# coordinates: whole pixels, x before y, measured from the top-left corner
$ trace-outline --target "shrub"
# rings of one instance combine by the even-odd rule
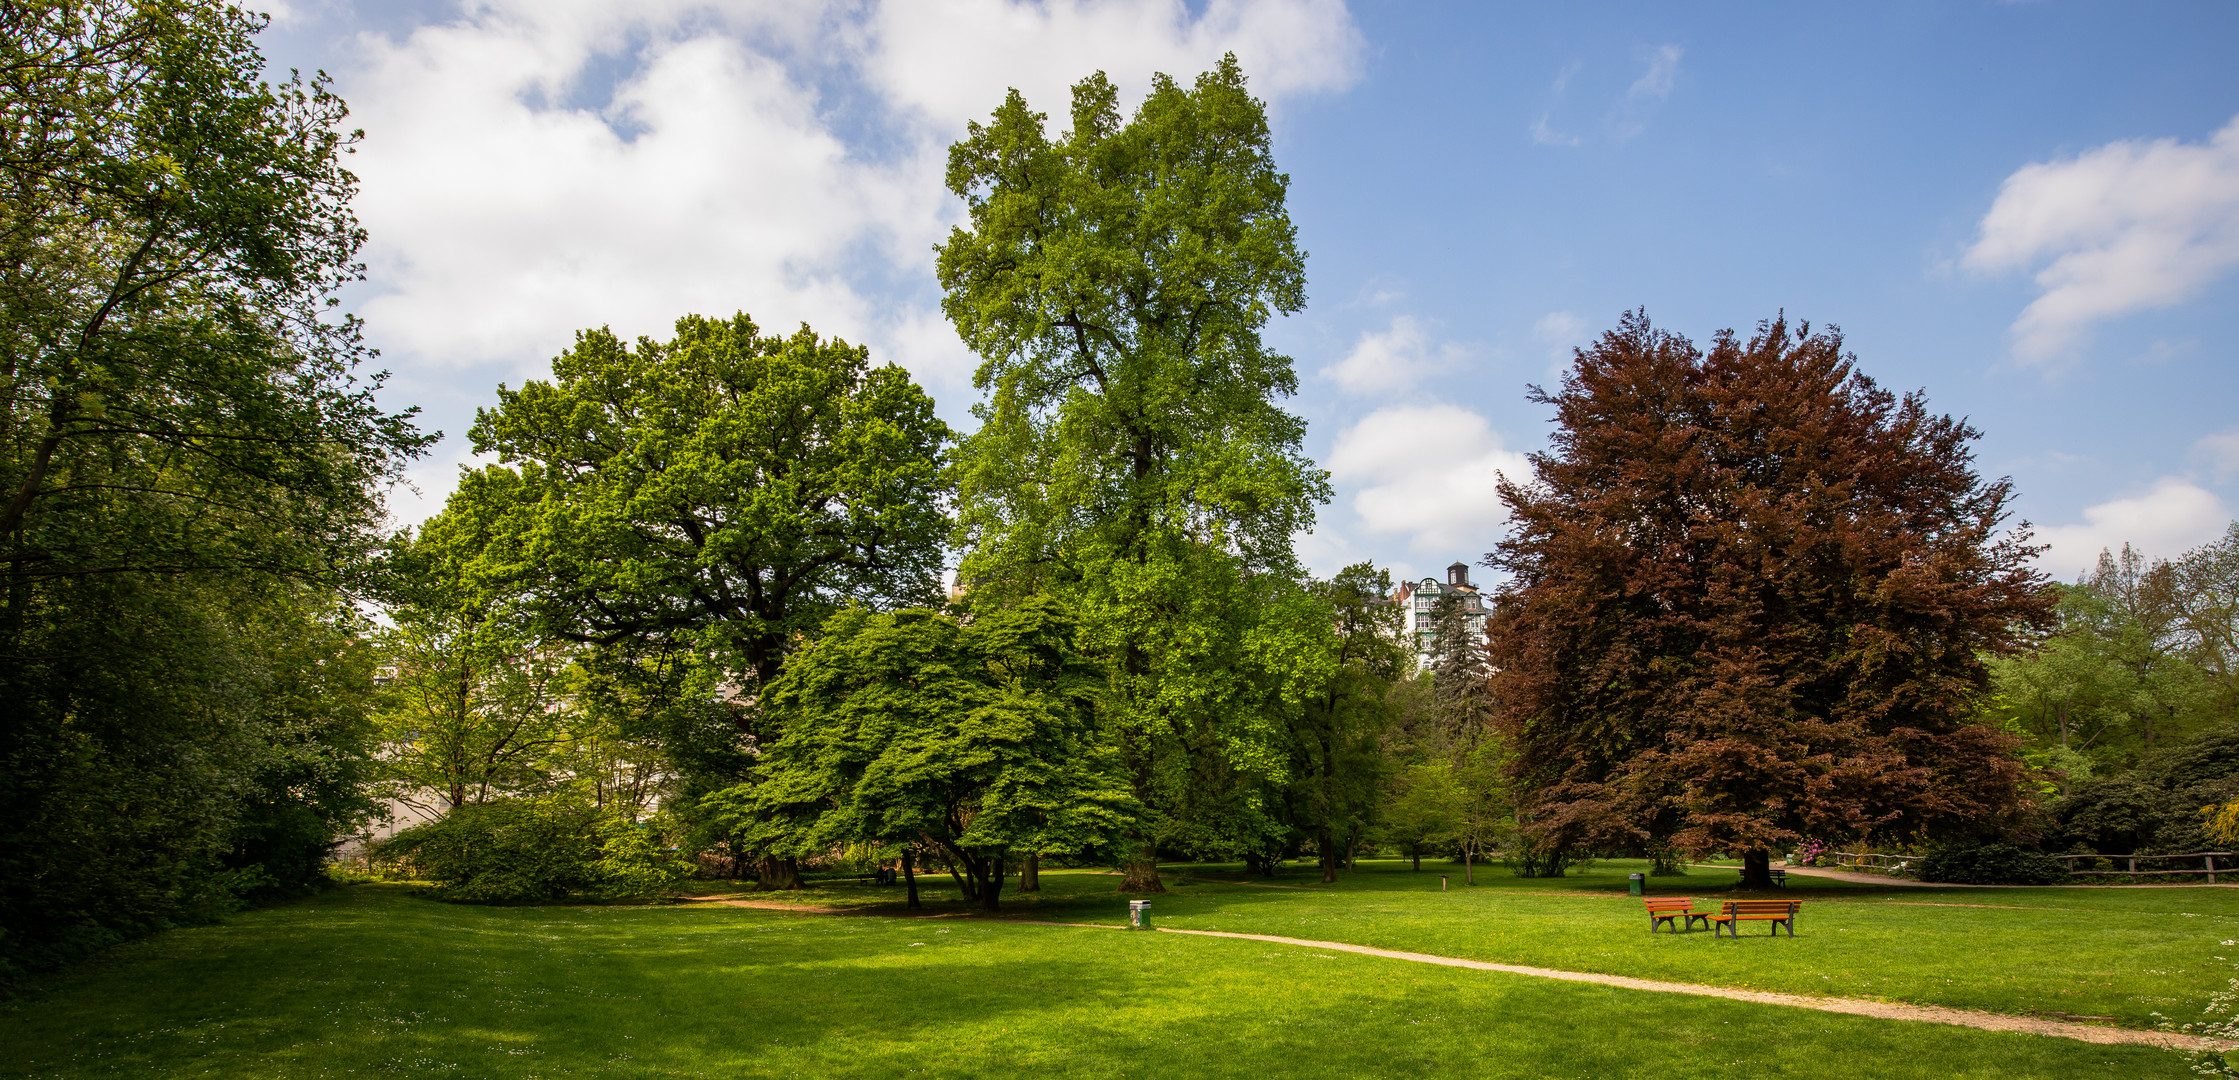
[[[2043,853],[2003,843],[1976,845],[1951,845],[1934,850],[1914,865],[1916,876],[1923,881],[1968,884],[2004,884],[2047,885],[2065,880],[2068,871],[2062,861]]]
[[[2051,804],[2053,827],[2046,846],[2056,848],[2078,847],[2105,854],[2184,853],[2215,849],[2221,841],[2208,830],[2199,808],[2239,800],[2239,725],[2230,725],[2206,733],[2186,743],[2158,749],[2144,756],[2131,773],[2073,783],[2067,795]]]
[[[380,845],[379,857],[409,861],[420,876],[436,883],[443,898],[466,901],[523,901],[556,899],[574,893],[613,898],[651,896],[665,891],[689,873],[688,863],[662,851],[648,834],[623,815],[601,812],[587,804],[564,796],[490,802],[458,807],[439,820],[405,830]]]

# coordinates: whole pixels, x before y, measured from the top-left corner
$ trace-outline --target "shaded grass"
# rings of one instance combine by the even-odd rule
[[[1345,1076],[1625,1077],[1822,1076],[1838,1060],[1843,1074],[1865,1077],[2185,1076],[2181,1058],[2158,1051],[1545,981],[1231,940],[940,919],[842,919],[713,907],[484,908],[438,904],[391,889],[360,887],[135,944],[0,1009],[0,1075],[31,1077],[157,1076],[324,1077],[989,1076]]]
[[[1789,889],[1767,894],[1737,893],[1738,871],[1697,867],[1688,877],[1649,879],[1652,895],[1694,895],[1704,911],[1722,897],[1767,895],[1805,901],[1796,939],[1767,940],[1761,925],[1740,940],[1717,940],[1708,932],[1651,935],[1639,904],[1627,894],[1626,876],[1646,864],[1615,859],[1560,879],[1520,879],[1500,868],[1477,867],[1477,885],[1465,887],[1459,866],[1412,873],[1401,860],[1367,860],[1331,888],[1305,872],[1257,880],[1304,888],[1275,889],[1213,882],[1247,880],[1240,867],[1175,867],[1167,894],[1151,898],[1157,925],[1302,937],[1501,962],[1780,992],[1866,998],[2030,1014],[2103,1018],[2122,1027],[2151,1028],[2155,1012],[2187,1018],[2230,977],[2239,952],[2219,942],[2239,938],[2239,891],[2228,889],[1977,889],[1870,886],[1792,875]],[[1126,903],[1107,874],[1044,871],[1044,892],[1007,899],[1005,912],[1028,917],[1124,923]],[[776,900],[881,910],[891,907],[900,890],[861,885],[774,896]],[[966,911],[952,889],[927,892],[932,911]],[[1439,873],[1449,874],[1451,889],[1440,892]]]

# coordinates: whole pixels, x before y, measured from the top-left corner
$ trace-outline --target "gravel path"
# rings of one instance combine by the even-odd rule
[[[1784,994],[1479,961],[1341,943],[1256,934],[1162,928],[1162,932],[1260,941],[1440,965],[1656,992],[1675,993],[1802,1008],[1887,1019],[1947,1024],[1996,1031],[2011,1031],[2068,1038],[2092,1043],[2150,1045],[2176,1050],[2229,1049],[2239,1044],[2176,1033],[2116,1028],[1952,1008],[1891,1003],[1871,1000]]]

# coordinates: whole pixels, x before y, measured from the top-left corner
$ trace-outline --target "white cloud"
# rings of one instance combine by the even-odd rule
[[[1376,410],[1339,435],[1327,464],[1336,482],[1355,491],[1351,505],[1366,533],[1406,535],[1415,550],[1471,560],[1494,545],[1507,514],[1495,491],[1501,473],[1523,482],[1532,475],[1525,455],[1508,449],[1484,417],[1450,404],[1393,407]]]
[[[1672,92],[1683,53],[1681,46],[1666,43],[1649,51],[1646,70],[1630,86],[1623,100],[1611,115],[1610,126],[1613,136],[1620,141],[1635,137],[1644,131],[1649,117]]]
[[[2069,579],[2093,566],[2102,550],[2119,552],[2126,542],[2151,557],[2171,558],[2221,535],[2233,517],[2230,509],[2212,492],[2178,477],[2163,477],[2141,494],[2096,504],[2085,509],[2083,523],[2039,529],[2034,542],[2050,545],[2039,558],[2040,564],[2058,578]]]
[[[2180,304],[2239,263],[2239,117],[2204,143],[2185,144],[2173,139],[2117,141],[2066,160],[2028,164],[2008,177],[1980,224],[1978,238],[1961,259],[1964,267],[1986,273],[2012,272],[2040,266],[2033,279],[2042,291],[2011,326],[2014,356],[2027,364],[2052,364],[2070,355],[2095,322],[2137,311]]]
[[[1547,125],[1547,113],[1541,113],[1539,119],[1532,121],[1531,131],[1532,141],[1542,146],[1576,146],[1585,141],[1574,135],[1566,135]]]
[[[2239,427],[2231,430],[2202,437],[2193,444],[2189,456],[2193,459],[2202,463],[2219,482],[2239,474]]]
[[[1567,367],[1572,357],[1572,350],[1591,339],[1590,324],[1584,316],[1568,311],[1555,311],[1547,314],[1535,322],[1532,329],[1533,338],[1548,347],[1547,357],[1558,373]]]
[[[1683,49],[1676,45],[1666,44],[1655,49],[1650,55],[1647,69],[1629,88],[1627,97],[1634,100],[1662,100],[1670,95],[1679,63],[1683,55]]]
[[[1581,145],[1583,140],[1574,135],[1555,130],[1550,123],[1553,105],[1561,100],[1570,82],[1582,67],[1581,62],[1573,61],[1563,67],[1548,90],[1549,111],[1543,111],[1528,130],[1534,144],[1575,147]]]
[[[1346,357],[1321,372],[1349,393],[1397,393],[1406,391],[1428,377],[1457,368],[1469,356],[1469,350],[1452,342],[1433,342],[1419,321],[1409,315],[1395,316],[1387,330],[1364,332]]]
[[[1232,50],[1261,97],[1275,99],[1344,88],[1358,78],[1363,41],[1340,0],[1212,0],[1194,17],[1181,0],[1135,0],[1131,2],[968,0],[902,0],[881,5],[869,22],[871,80],[893,101],[920,110],[942,130],[959,129],[968,120],[986,116],[1012,86],[1061,127],[1067,120],[1070,86],[1092,71],[1105,70],[1135,99],[1147,90],[1150,71],[1165,71],[1184,83]]]

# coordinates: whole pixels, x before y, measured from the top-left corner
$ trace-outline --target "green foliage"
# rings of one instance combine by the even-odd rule
[[[6,666],[6,725],[1,728],[0,810],[0,979],[59,964],[127,937],[220,915],[245,898],[291,893],[319,884],[320,866],[336,839],[355,830],[372,809],[362,786],[368,770],[371,657],[362,642],[364,623],[312,590],[215,588],[211,582],[136,580],[118,575],[50,591],[25,621],[25,638],[51,651]]]
[[[363,760],[366,662],[334,594],[379,536],[381,487],[427,444],[408,418],[379,411],[354,321],[330,312],[335,291],[358,275],[342,104],[320,80],[267,85],[253,39],[262,19],[213,0],[28,2],[0,16],[0,161],[0,480],[0,978],[65,961],[117,939],[223,911],[241,895],[303,888],[328,844],[366,812],[355,774]]]
[[[1231,56],[1187,89],[1160,75],[1132,119],[1122,121],[1116,88],[1099,73],[1074,87],[1070,130],[1053,139],[1017,92],[951,149],[947,185],[965,201],[969,222],[938,248],[944,310],[983,362],[978,372],[980,429],[964,441],[957,461],[960,571],[975,610],[992,610],[1043,593],[1081,614],[1084,649],[1103,664],[1111,690],[1109,722],[1144,813],[1124,889],[1157,889],[1149,864],[1161,841],[1199,848],[1257,848],[1274,827],[1264,786],[1283,780],[1287,723],[1322,676],[1294,667],[1327,651],[1299,633],[1311,603],[1297,588],[1290,536],[1308,527],[1327,483],[1300,451],[1304,422],[1273,403],[1297,389],[1289,358],[1266,349],[1259,333],[1272,313],[1303,305],[1303,263],[1285,207],[1287,178],[1274,169],[1265,114]]]
[[[1915,865],[1915,871],[1921,881],[1985,885],[2049,885],[2066,881],[2069,873],[2062,861],[2044,853],[2004,843],[1988,843],[1976,845],[1945,845],[1932,850]]]
[[[386,792],[412,805],[438,811],[551,787],[563,772],[560,759],[576,735],[578,712],[565,701],[564,686],[576,650],[539,637],[508,596],[488,594],[469,577],[469,568],[493,540],[486,503],[454,499],[456,505],[394,541],[387,558],[390,627],[379,636],[388,674],[381,724]]]
[[[2156,853],[2178,854],[2225,849],[2202,810],[2239,800],[2239,726],[2227,726],[2145,756],[2134,770],[2072,784],[2067,794],[2049,804],[2053,824],[2048,839],[2050,845],[2108,854]]]
[[[1343,568],[1331,581],[1312,583],[1307,591],[1316,604],[1300,607],[1303,622],[1289,630],[1294,640],[1327,656],[1298,673],[1319,679],[1294,715],[1289,734],[1291,757],[1285,800],[1297,825],[1316,839],[1325,881],[1334,881],[1337,869],[1362,834],[1373,827],[1387,763],[1381,740],[1393,717],[1392,689],[1413,662],[1400,636],[1399,610],[1390,601],[1390,575],[1365,562]]]
[[[478,451],[498,454],[500,465],[465,475],[446,512],[488,528],[464,574],[478,593],[516,608],[532,641],[576,646],[577,706],[599,740],[573,740],[606,762],[593,767],[642,793],[655,774],[619,766],[650,749],[680,805],[741,782],[752,769],[755,743],[775,736],[758,728],[755,704],[788,655],[846,603],[923,604],[937,597],[946,532],[944,454],[951,434],[924,393],[899,366],[870,364],[867,350],[801,328],[790,336],[764,335],[743,313],[728,320],[681,317],[670,340],[625,343],[604,329],[579,333],[575,346],[553,360],[553,378],[499,391],[499,405],[480,411],[471,433]],[[686,823],[693,842],[742,841],[747,834],[707,819]],[[763,884],[783,884],[794,868],[768,865]]]
[[[498,390],[499,405],[480,411],[471,433],[477,451],[497,454],[503,466],[465,475],[455,500],[489,516],[491,534],[473,571],[486,588],[534,598],[534,613],[550,634],[601,646],[710,653],[736,679],[767,682],[796,643],[851,599],[880,604],[928,602],[936,595],[947,519],[941,511],[943,449],[950,435],[928,398],[899,366],[871,366],[866,350],[803,328],[789,336],[764,336],[743,313],[727,321],[685,316],[668,342],[642,338],[632,348],[604,329],[579,333],[575,346],[553,360],[553,379]]]
[[[2215,642],[2229,631],[2212,583],[2200,568],[2213,565],[2223,546],[2239,549],[2239,539],[2197,551],[2179,563],[2149,561],[2126,544],[2119,556],[2103,551],[2095,570],[2059,590],[2058,627],[2031,651],[1995,661],[2000,710],[2049,755],[2052,750],[2072,766],[2080,756],[2086,774],[2119,771],[2159,745],[2169,745],[2233,716],[2233,697],[2215,667],[2223,662]]]
[[[1379,811],[1379,838],[1418,862],[1422,856],[1457,849],[1464,835],[1467,800],[1448,761],[1433,761],[1414,764],[1395,770],[1388,783],[1386,800]]]
[[[765,695],[765,717],[782,734],[767,750],[762,782],[718,793],[709,800],[743,828],[791,829],[795,846],[935,844],[964,869],[988,909],[998,906],[1006,858],[1046,852],[1078,852],[1107,844],[1128,825],[1133,809],[1113,746],[1099,737],[1097,714],[1104,692],[1096,671],[1078,653],[1076,623],[1049,600],[1032,599],[966,622],[923,608],[881,614],[851,607],[832,618],[817,643],[795,657]],[[760,840],[768,848],[784,842],[775,836]]]
[[[436,883],[443,898],[476,902],[550,900],[574,894],[611,898],[652,897],[672,890],[688,874],[688,864],[666,853],[647,832],[624,815],[604,812],[584,801],[561,795],[534,798],[502,799],[458,807],[439,819],[399,832],[378,845],[376,857],[406,863],[420,877]]]

